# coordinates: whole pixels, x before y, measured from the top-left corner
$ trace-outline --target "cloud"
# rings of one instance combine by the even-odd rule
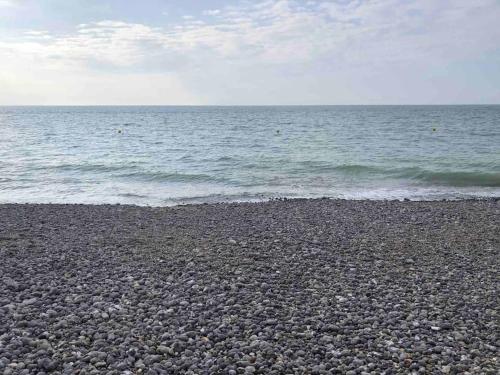
[[[274,1],[269,0],[252,5],[236,6],[204,12],[219,16],[219,20],[209,24],[194,20],[193,16],[183,15],[183,21],[168,29],[113,20],[109,20],[79,25],[72,35],[51,35],[52,42],[38,45],[33,51],[48,56],[55,55],[65,57],[71,61],[88,59],[123,66],[131,66],[145,62],[151,57],[155,58],[159,55],[185,54],[194,59],[201,49],[205,58],[208,52],[215,57],[245,60],[252,57],[254,63],[293,63],[328,58],[335,64],[387,62],[394,60],[407,60],[435,55],[445,56],[474,54],[481,50],[497,47],[500,29],[493,26],[500,15],[500,7],[495,5],[494,0],[437,2],[428,0],[416,1],[383,0],[365,1],[309,3],[304,5],[293,1],[282,0]],[[28,50],[22,44],[31,42],[17,40],[10,43],[12,49]],[[37,31],[29,31],[29,36],[33,37]]]
[[[345,85],[357,81],[360,76],[367,78],[398,71],[405,75],[410,71],[428,71],[433,67],[486,54],[499,49],[500,32],[497,23],[500,18],[500,6],[496,0],[445,0],[437,2],[433,0],[359,0],[336,2],[277,0],[266,0],[254,3],[247,2],[202,12],[205,16],[217,16],[203,21],[186,14],[175,24],[168,27],[155,27],[147,24],[108,20],[79,24],[71,33],[57,34],[46,31],[29,30],[14,38],[0,37],[1,70],[16,76],[19,65],[36,63],[36,69],[50,72],[65,71],[68,75],[77,72],[111,73],[129,75],[162,73],[175,76],[191,90],[208,96],[209,85],[217,85],[216,79],[238,82],[225,87],[230,96],[233,91],[241,92],[240,87],[246,87],[252,94],[258,91],[253,82],[262,81],[256,77],[266,77],[263,85],[273,86],[271,90],[275,96],[274,87],[285,85],[280,76],[284,71],[288,77],[300,77],[301,85],[315,91],[318,98],[330,90],[322,82]],[[241,80],[242,71],[248,77],[246,82]]]
[[[11,7],[15,5],[15,2],[11,0],[0,0],[0,8],[5,7]]]
[[[221,10],[219,9],[215,9],[211,10],[207,10],[203,11],[203,13],[204,15],[213,16],[219,15],[221,12]]]

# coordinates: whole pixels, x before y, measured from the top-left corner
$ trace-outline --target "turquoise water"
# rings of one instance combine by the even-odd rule
[[[143,205],[158,205],[235,200],[259,200],[274,197],[332,197],[354,199],[431,199],[500,196],[500,106],[314,106],[310,107],[0,107],[0,202],[129,203]]]

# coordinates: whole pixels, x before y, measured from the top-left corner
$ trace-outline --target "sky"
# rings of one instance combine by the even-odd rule
[[[0,105],[149,105],[304,105],[327,104],[500,104],[500,0],[335,0],[331,1],[277,0],[232,1],[220,0],[195,1],[191,0],[0,0]]]

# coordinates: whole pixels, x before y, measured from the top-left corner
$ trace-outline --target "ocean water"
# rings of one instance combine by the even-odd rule
[[[500,196],[500,106],[305,106],[301,107],[0,107],[0,202],[109,203],[156,205],[242,200],[263,200],[275,197],[330,197],[352,199],[432,199]]]

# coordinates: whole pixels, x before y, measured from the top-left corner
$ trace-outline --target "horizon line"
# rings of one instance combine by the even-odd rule
[[[386,104],[0,104],[0,107],[315,107],[336,106],[340,107],[355,106],[434,106],[495,106],[500,105],[500,103],[462,103],[446,104],[442,103],[434,104],[393,104],[390,103]]]

